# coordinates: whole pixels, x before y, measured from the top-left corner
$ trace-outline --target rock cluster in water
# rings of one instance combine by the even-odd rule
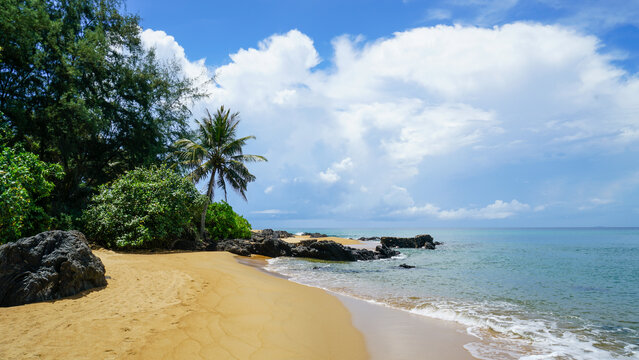
[[[311,238],[317,238],[328,237],[328,235],[320,233],[315,232],[315,233],[304,232],[302,235],[305,236],[309,236]]]
[[[380,237],[381,244],[391,248],[423,248],[433,250],[435,249],[436,245],[440,245],[443,243],[434,241],[431,235],[418,235],[412,238],[385,237]]]
[[[273,257],[285,256],[310,258],[333,261],[343,261],[374,260],[392,257],[400,253],[383,245],[380,245],[373,251],[365,249],[356,249],[342,245],[333,241],[319,240],[311,239],[302,241],[296,244],[283,241],[279,238],[293,236],[285,232],[274,231],[270,229],[266,229],[259,232],[254,232],[251,239],[234,239],[219,241],[217,244],[217,251],[225,251],[244,256],[255,254]],[[284,236],[287,234],[291,236]]]
[[[93,254],[84,235],[77,231],[48,231],[31,237],[23,238],[15,242],[0,246],[0,306],[11,306],[56,299],[73,295],[88,289],[107,285],[105,274],[105,269],[100,259]]]

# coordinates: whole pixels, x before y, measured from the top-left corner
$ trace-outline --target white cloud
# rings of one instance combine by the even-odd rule
[[[242,49],[231,55],[231,61],[215,70],[218,84],[207,104],[211,109],[223,104],[241,112],[243,129],[258,136],[255,153],[266,154],[270,162],[259,174],[258,180],[274,183],[282,178],[297,179],[296,186],[305,183],[312,187],[321,182],[333,184],[343,179],[344,188],[323,199],[327,206],[364,214],[389,205],[389,190],[407,189],[402,203],[423,213],[433,212],[437,218],[507,218],[529,206],[518,202],[496,202],[484,208],[441,209],[433,205],[414,206],[428,201],[427,193],[415,191],[427,177],[469,173],[474,170],[559,153],[562,157],[634,149],[639,146],[639,79],[614,65],[613,58],[600,52],[602,45],[598,39],[560,26],[525,23],[515,23],[491,28],[455,25],[417,28],[365,43],[362,37],[341,36],[333,40],[334,56],[326,66],[316,67],[321,61],[311,38],[297,30],[271,36],[254,48]],[[173,38],[161,32],[148,32],[145,42],[156,44],[159,54],[172,53],[187,62],[183,51]],[[205,69],[203,62],[191,62],[195,69]],[[606,193],[597,198],[607,199]]]
[[[521,212],[530,210],[530,205],[514,200],[510,202],[505,202],[501,200],[497,200],[483,208],[464,208],[444,210],[432,204],[428,204],[418,207],[414,206],[398,212],[397,213],[408,215],[428,215],[436,217],[440,219],[448,220],[461,219],[504,219],[515,215]]]
[[[336,182],[341,179],[340,178],[340,177],[332,168],[329,168],[325,171],[323,171],[319,173],[319,178],[324,182],[331,184]]]
[[[265,187],[264,194],[268,194],[272,192],[274,188],[274,186],[268,186],[266,189]]]
[[[251,211],[251,214],[257,214],[274,215],[285,214],[289,214],[292,212],[276,209],[265,209],[267,210]]]
[[[435,9],[429,9],[426,14],[426,20],[446,20],[451,18],[452,14],[449,10],[437,8],[433,8]]]
[[[351,158],[347,157],[342,160],[342,161],[334,163],[325,171],[319,172],[319,178],[324,182],[331,184],[336,182],[342,178],[338,173],[346,171],[352,169],[353,165]],[[352,185],[355,182],[351,182]]]
[[[392,208],[402,208],[412,206],[414,203],[414,201],[406,188],[394,185],[393,185],[388,192],[385,193],[382,199],[385,205],[389,206]]]

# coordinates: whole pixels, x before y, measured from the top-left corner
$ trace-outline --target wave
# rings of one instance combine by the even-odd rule
[[[639,345],[618,340],[612,336],[608,330],[602,330],[591,324],[560,324],[550,315],[544,318],[529,314],[518,305],[504,301],[475,303],[459,301],[437,299],[376,297],[358,288],[357,280],[344,283],[340,273],[332,273],[331,264],[312,264],[322,272],[323,277],[316,271],[305,268],[287,259],[269,259],[267,269],[287,276],[291,281],[366,301],[374,304],[388,307],[431,318],[455,322],[466,327],[467,333],[478,340],[464,346],[477,359],[560,360],[603,360],[607,359],[624,360],[639,360]],[[637,337],[636,331],[629,329],[616,329],[632,333],[630,337]]]

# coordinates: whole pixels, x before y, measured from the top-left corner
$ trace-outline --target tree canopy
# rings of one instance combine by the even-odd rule
[[[56,181],[52,204],[52,213],[79,213],[97,186],[111,181],[128,170],[156,163],[172,150],[171,144],[188,133],[189,103],[202,95],[190,79],[184,77],[176,63],[159,61],[152,50],[148,51],[141,45],[139,17],[121,13],[119,0],[5,0],[0,7],[0,112],[16,134],[15,140],[25,144],[26,150],[37,154],[42,161],[61,164],[65,176]]]
[[[180,163],[190,171],[189,176],[195,183],[209,176],[206,199],[213,202],[215,184],[222,189],[226,200],[227,194],[227,183],[246,200],[247,184],[255,180],[255,176],[251,174],[246,166],[246,162],[268,161],[264,156],[244,154],[243,149],[248,139],[256,139],[253,135],[237,138],[237,127],[239,123],[239,113],[232,113],[222,105],[213,116],[207,111],[207,116],[198,122],[199,129],[195,140],[187,139],[180,139],[175,144],[177,148],[175,155],[180,159]],[[203,235],[205,226],[207,208],[205,207],[201,216],[201,235]]]

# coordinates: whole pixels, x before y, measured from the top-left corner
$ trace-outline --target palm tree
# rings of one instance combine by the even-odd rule
[[[236,139],[236,129],[239,122],[239,113],[232,113],[222,105],[212,117],[207,109],[207,116],[200,121],[196,121],[199,127],[195,141],[188,139],[180,139],[174,144],[178,149],[175,153],[181,162],[191,172],[186,176],[196,183],[210,175],[204,209],[201,216],[200,233],[201,238],[204,238],[205,221],[208,204],[213,201],[215,184],[224,191],[225,200],[227,200],[227,183],[246,200],[247,184],[255,180],[255,176],[250,173],[244,163],[248,162],[267,161],[265,157],[257,155],[249,155],[243,154],[243,147],[248,139],[255,139],[255,136],[248,136]]]

